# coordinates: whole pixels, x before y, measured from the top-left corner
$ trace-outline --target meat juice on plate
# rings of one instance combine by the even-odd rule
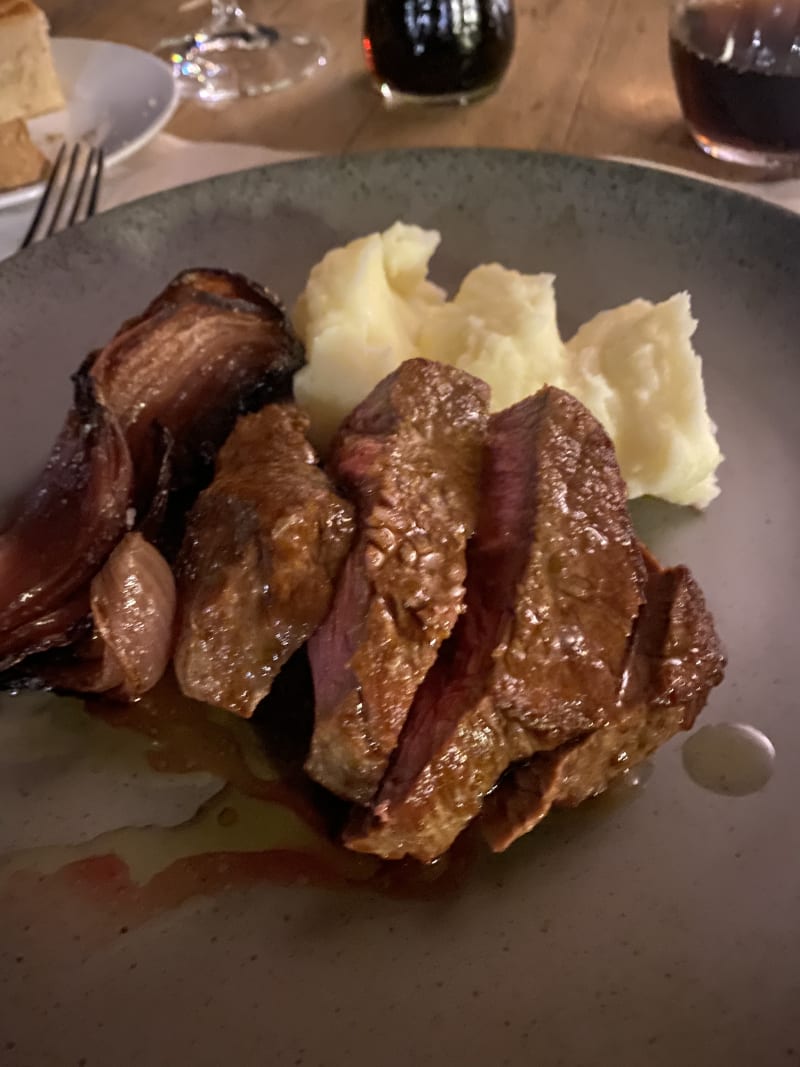
[[[122,922],[130,930],[194,897],[254,886],[289,886],[376,893],[411,900],[442,899],[458,892],[478,856],[475,836],[463,838],[439,864],[389,863],[345,850],[334,838],[343,808],[301,773],[309,715],[301,660],[292,662],[256,723],[185,698],[170,675],[138,702],[126,705],[109,701],[69,702],[28,694],[0,706],[10,782],[3,782],[8,797],[18,783],[52,777],[52,801],[27,799],[30,822],[4,825],[0,834],[0,905],[7,918],[21,926],[62,912],[68,901],[71,923],[104,940],[115,937]],[[115,799],[86,833],[82,805],[96,806],[110,781],[118,788]],[[49,804],[59,807],[58,830],[42,833],[42,818],[35,815]],[[79,807],[74,805],[76,780],[84,787]]]
[[[800,2],[793,0],[777,3],[754,0],[708,0],[704,3],[675,4],[670,27],[670,54],[679,100],[693,137],[702,148],[714,156],[734,162],[768,165],[800,159]]]

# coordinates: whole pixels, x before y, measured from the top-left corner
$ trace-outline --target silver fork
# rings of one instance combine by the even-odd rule
[[[90,146],[85,142],[77,141],[69,151],[66,142],[60,146],[45,188],[29,228],[20,246],[21,249],[92,217],[96,211],[104,163],[103,149]]]

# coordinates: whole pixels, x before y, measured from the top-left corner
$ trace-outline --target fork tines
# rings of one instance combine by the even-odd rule
[[[25,247],[93,216],[96,210],[104,162],[103,149],[90,146],[84,142],[78,141],[69,150],[66,143],[62,143],[52,167],[47,184],[29,228],[20,247]]]

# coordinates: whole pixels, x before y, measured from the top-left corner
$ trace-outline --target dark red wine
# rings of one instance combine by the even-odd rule
[[[710,2],[705,5],[689,7],[673,19],[670,36],[671,61],[682,110],[693,133],[701,141],[749,152],[790,153],[800,150],[800,0],[784,0],[779,4],[758,0]]]
[[[367,0],[363,44],[367,62],[377,81],[394,93],[424,97],[471,96],[490,89],[501,79],[511,58],[514,40],[514,17],[512,0],[474,0],[470,3],[453,0]]]

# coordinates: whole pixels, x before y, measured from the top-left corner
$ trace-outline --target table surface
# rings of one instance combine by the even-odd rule
[[[517,42],[511,67],[496,94],[467,107],[419,107],[387,109],[365,72],[360,42],[363,2],[357,0],[241,0],[250,13],[260,20],[310,29],[325,35],[332,49],[328,67],[309,81],[280,93],[211,107],[184,102],[167,129],[189,139],[254,143],[285,150],[332,153],[409,146],[495,146],[551,150],[591,156],[612,155],[646,159],[722,178],[758,177],[708,158],[693,145],[682,123],[669,68],[666,43],[667,0],[517,0]],[[44,0],[53,35],[110,39],[150,50],[163,37],[199,28],[209,9],[204,0]]]

